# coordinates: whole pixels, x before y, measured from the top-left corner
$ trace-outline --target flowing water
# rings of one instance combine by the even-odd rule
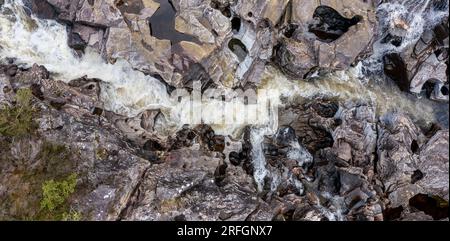
[[[380,74],[383,69],[382,57],[389,53],[401,53],[419,40],[424,31],[432,29],[441,22],[443,18],[448,17],[449,5],[448,0],[393,0],[382,4],[377,9],[377,17],[379,25],[378,30],[378,37],[374,44],[373,50],[374,52],[372,56],[364,61],[363,66],[366,74],[369,73]],[[395,45],[383,42],[387,35],[392,35],[401,38],[401,43]]]
[[[172,133],[183,126],[191,113],[187,111],[189,103],[185,101],[179,103],[168,95],[164,84],[156,79],[134,70],[127,61],[119,60],[114,64],[106,63],[98,53],[88,49],[81,59],[67,45],[67,34],[65,26],[51,20],[41,20],[26,14],[21,1],[6,0],[0,12],[0,59],[11,58],[18,64],[28,67],[34,63],[43,65],[51,72],[52,77],[66,81],[84,76],[103,80],[101,97],[105,104],[105,108],[125,116],[135,116],[147,109],[161,109],[168,121],[166,128]],[[251,138],[253,149],[252,155],[255,168],[255,179],[261,190],[264,177],[268,174],[262,147],[263,136],[274,134],[278,127],[277,107],[290,101],[308,100],[316,97],[331,96],[344,101],[361,100],[373,103],[377,108],[378,115],[391,111],[402,111],[407,113],[416,121],[427,124],[437,121],[448,127],[448,107],[443,108],[441,104],[422,99],[421,100],[402,92],[395,86],[374,81],[361,75],[362,69],[367,67],[369,62],[347,71],[334,73],[310,82],[288,79],[275,68],[267,66],[260,89],[271,90],[257,101],[262,110],[256,112],[263,121],[253,128]],[[382,4],[379,9],[379,15],[386,19],[382,26],[387,27],[399,14],[404,15],[410,26],[400,47],[388,47],[377,44],[375,54],[370,61],[378,63],[380,54],[389,51],[400,51],[418,39],[425,28],[436,22],[442,13],[437,7],[428,12],[430,1],[421,1],[417,0]],[[221,115],[235,115],[219,102],[213,101],[204,106],[202,115],[212,118]],[[237,136],[246,123],[222,124],[212,124],[217,134]],[[248,105],[238,102],[233,105],[245,109]],[[263,110],[269,105],[269,111]],[[417,15],[410,11],[422,13]],[[407,3],[411,3],[412,9]],[[422,2],[426,5],[416,3]]]

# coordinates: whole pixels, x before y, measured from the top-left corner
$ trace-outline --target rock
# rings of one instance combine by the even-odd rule
[[[373,169],[373,163],[375,156],[377,138],[376,125],[375,108],[370,105],[364,104],[358,104],[349,102],[340,107],[339,111],[336,114],[335,118],[341,120],[341,124],[333,132],[333,138],[334,142],[333,149],[337,155],[337,156],[346,161],[353,166],[365,168],[364,172],[367,172]]]
[[[58,14],[58,19],[65,21],[70,22],[74,21],[76,13],[78,9],[79,3],[83,0],[45,0],[53,6]]]
[[[316,8],[313,15],[313,21],[309,27],[309,31],[313,33],[321,40],[325,42],[332,42],[336,40],[341,36],[347,32],[351,26],[355,25],[361,20],[361,16],[355,16],[350,19],[346,18],[341,15],[334,9],[330,7],[325,5],[321,5]]]
[[[183,126],[181,130],[177,132],[175,136],[171,141],[171,145],[170,149],[173,150],[180,149],[184,147],[191,147],[196,143],[198,143],[198,134],[187,126]]]
[[[79,34],[71,32],[73,33],[69,34],[68,44],[69,46],[70,47],[76,50],[84,51],[85,47],[86,47],[86,43],[81,37]]]
[[[274,193],[278,193],[279,197],[291,194],[299,195],[303,194],[304,188],[301,179],[301,175],[295,171],[300,168],[306,172],[313,161],[312,155],[300,144],[295,132],[291,127],[285,126],[279,128],[276,134],[262,139],[262,144],[256,144],[255,139],[261,138],[260,134],[257,129],[245,129],[244,142],[240,156],[244,159],[243,168],[247,173],[254,176],[259,191],[265,193],[267,198],[270,198]]]
[[[421,64],[418,71],[415,75],[411,80],[410,87],[409,91],[416,94],[421,94],[423,88],[426,82],[434,83],[434,88],[432,92],[429,97],[435,100],[448,101],[448,94],[444,96],[445,92],[440,89],[445,88],[444,85],[448,80],[446,75],[447,65],[443,62],[438,61],[436,55],[430,55],[430,57]]]
[[[103,51],[104,45],[104,39],[103,41],[105,31],[103,29],[95,28],[92,27],[79,24],[74,24],[73,28],[72,29],[72,34],[76,34],[80,37],[82,41],[82,45],[87,45],[93,48],[99,52]]]
[[[30,85],[34,83],[39,83],[40,80],[49,78],[49,73],[45,67],[34,64],[31,68],[30,70],[17,69],[11,65],[8,69],[8,71],[11,71],[11,68],[16,70],[16,71],[15,75],[11,78],[10,82],[12,86],[16,87],[20,87]]]
[[[264,19],[268,19],[273,26],[277,25],[282,17],[285,13],[289,1],[285,0],[277,1],[279,0],[271,0],[263,2],[260,2],[253,0],[249,1],[239,1],[234,7],[235,11],[244,19],[256,23]]]
[[[308,1],[297,0],[292,2],[292,16],[288,25],[290,28],[288,36],[281,37],[281,44],[276,54],[276,62],[284,72],[295,78],[305,78],[305,74],[315,68],[321,68],[329,70],[340,70],[345,69],[359,60],[359,56],[366,54],[368,48],[373,37],[376,24],[374,12],[374,5],[369,1],[327,1],[319,3],[308,2]],[[353,39],[358,39],[357,43]]]
[[[50,5],[47,1],[35,0],[28,0],[30,5],[31,5],[31,11],[38,17],[44,19],[55,19],[57,15],[56,11],[51,4]]]
[[[401,221],[433,221],[433,219],[432,217],[428,215],[423,212],[417,212],[413,213],[409,213],[404,215],[401,219]]]
[[[410,92],[418,96],[425,96],[433,100],[448,102],[448,77],[446,60],[448,60],[448,26],[448,19],[444,18],[443,22],[439,24],[433,29],[429,29],[423,32],[419,40],[409,45],[400,53],[392,53],[384,56],[384,70],[386,75],[396,82],[402,91]],[[402,45],[403,38],[401,33],[399,36],[389,34],[382,42],[384,44]],[[405,27],[405,24],[398,20],[397,25]]]
[[[210,126],[206,125],[200,125],[195,128],[195,131],[200,138],[203,143],[208,147],[210,151],[223,152],[225,147],[224,138],[225,137],[221,136],[215,135],[214,131]]]
[[[439,196],[449,201],[449,191],[448,189],[449,185],[448,181],[449,159],[448,151],[449,137],[449,133],[447,129],[446,131],[440,131],[437,133],[421,148],[419,158],[417,165],[418,169],[422,172],[424,177],[415,183],[427,191],[427,194]]]
[[[421,193],[438,196],[448,200],[448,146],[448,131],[441,131],[435,134],[428,142],[418,128],[413,124],[411,120],[399,114],[387,115],[381,119],[381,125],[379,129],[378,154],[379,159],[377,167],[380,177],[389,193],[390,206],[396,207],[400,206],[407,207],[409,201],[412,197]],[[416,177],[421,174],[421,178]]]
[[[293,215],[293,220],[298,221],[330,221],[327,217],[325,213],[321,211],[319,207],[316,207],[312,206],[314,207],[309,207],[297,208],[295,211]]]
[[[414,208],[424,212],[426,214],[432,216],[434,220],[448,219],[449,218],[448,207],[448,200],[444,200],[436,196],[432,196],[423,194],[417,194],[409,200],[409,205]]]
[[[317,164],[313,167],[315,170],[315,178],[317,183],[315,188],[321,192],[328,193],[332,195],[338,195],[341,187],[341,184],[338,169],[336,166],[337,161],[335,156],[331,152],[328,147],[327,149],[321,150],[315,157],[315,162],[321,164]]]
[[[402,215],[402,213],[404,210],[403,206],[398,206],[400,207],[392,208],[388,208],[383,211],[383,215],[384,221],[394,221],[399,219]]]
[[[407,67],[405,63],[399,54],[395,53],[390,54],[386,55],[383,57],[384,67],[384,73],[388,76],[393,80],[395,81],[395,82],[402,91],[406,91],[409,89],[410,85],[408,78],[408,74]]]
[[[90,107],[88,103],[96,102],[97,94],[91,92],[90,96],[82,93],[82,87],[71,87],[64,83],[43,78],[49,75],[39,66],[35,65],[30,70],[20,71],[11,81],[29,79],[24,83],[40,84],[44,100],[39,102],[39,111],[35,119],[38,126],[39,137],[35,136],[14,140],[10,143],[11,149],[0,149],[2,161],[2,172],[0,176],[0,189],[2,193],[0,202],[1,208],[0,215],[1,219],[23,220],[28,219],[58,219],[58,215],[46,217],[39,216],[42,187],[44,182],[53,179],[59,180],[73,173],[77,174],[77,185],[74,192],[67,201],[66,205],[79,214],[83,220],[116,220],[126,206],[127,202],[149,165],[147,161],[137,156],[114,127],[100,124],[98,117],[87,111]],[[48,103],[61,92],[65,94],[61,97],[67,104],[60,110],[53,109]],[[18,158],[22,160],[18,166]],[[0,79],[2,83],[7,80]],[[24,88],[17,84],[18,88]]]
[[[18,70],[18,66],[16,65],[11,65],[7,66],[6,74],[12,77],[15,76]]]
[[[321,200],[332,200],[323,204],[326,208],[327,217],[331,220],[382,220],[382,205],[379,198],[376,194],[375,188],[371,181],[374,177],[373,165],[373,155],[371,151],[375,151],[376,137],[376,122],[372,107],[363,105],[356,105],[353,103],[345,103],[340,105],[338,110],[335,108],[330,108],[330,103],[324,103],[320,102],[312,105],[320,115],[316,114],[317,121],[311,118],[312,123],[318,123],[328,128],[333,134],[334,144],[316,151],[314,157],[314,163],[311,169],[314,178],[305,178],[304,184],[307,193],[315,193],[319,196]],[[361,129],[355,127],[351,128],[348,124],[355,121],[368,127]],[[369,138],[365,140],[359,140],[358,143],[342,141],[344,139],[351,140],[359,138],[359,136]],[[375,132],[371,135],[361,134],[355,134],[365,129]],[[372,146],[368,148],[361,148],[357,146],[365,142]],[[337,207],[343,215],[335,215]],[[345,114],[348,107],[351,110],[349,115]],[[336,125],[336,119],[341,120],[340,125]],[[361,160],[359,164],[350,160]]]
[[[129,141],[142,148],[148,151],[163,151],[168,149],[170,144],[169,139],[168,133],[164,132],[164,127],[155,125],[155,123],[160,122],[165,120],[165,117],[158,108],[152,110],[148,110],[136,116],[132,117],[127,117],[119,116],[109,111],[105,113],[105,117],[109,119],[125,136]],[[144,147],[148,147],[150,149],[145,149]]]
[[[222,185],[222,181],[226,178],[226,171],[227,167],[228,167],[226,163],[222,163],[224,164],[219,164],[219,165],[216,169],[214,173],[214,180],[217,185],[220,186]]]
[[[382,117],[378,131],[379,138],[377,142],[377,152],[378,156],[377,169],[380,178],[389,193],[389,198],[392,207],[407,206],[407,202],[411,196],[420,191],[417,186],[411,184],[411,175],[418,169],[416,165],[418,159],[418,155],[414,153],[411,147],[413,142],[417,142],[419,146],[424,142],[423,137],[420,131],[412,122],[409,118],[401,114],[389,114]]]
[[[318,61],[316,58],[316,54],[310,42],[306,39],[300,40],[296,40],[285,38],[283,38],[282,41],[276,50],[275,60],[278,65],[283,72],[288,75],[295,78],[303,78],[314,68],[318,66]]]
[[[299,19],[299,5],[288,1],[225,1],[213,3],[211,8],[209,1],[201,0],[193,4],[185,0],[172,1],[173,5],[165,3],[161,5],[153,1],[123,1],[116,4],[111,0],[93,1],[83,0],[69,3],[63,0],[52,0],[48,2],[58,11],[60,20],[73,22],[75,26],[73,32],[78,34],[87,45],[93,47],[104,54],[108,61],[113,62],[118,58],[123,58],[129,61],[133,67],[148,74],[161,76],[162,80],[171,86],[180,87],[190,84],[201,68],[205,81],[229,87],[244,86],[248,83],[258,82],[265,66],[271,60],[276,42],[277,28],[283,29],[287,26],[297,26],[307,37],[297,38],[281,38],[275,56],[276,61],[285,72],[293,76],[302,78],[312,69],[316,67],[334,69],[342,69],[349,66],[366,47],[370,39],[373,26],[372,5],[360,2],[356,4],[331,2],[322,4],[331,7],[320,7],[316,4],[309,4],[311,11],[303,19]],[[334,43],[323,43],[311,34],[306,33],[313,18],[320,18],[320,11],[329,11],[340,17],[322,19],[331,22],[349,18],[353,25],[361,14],[362,21],[348,30],[350,33]],[[147,18],[151,24],[169,24],[164,29],[167,34],[163,36],[152,32],[147,23]],[[346,36],[358,35],[358,47]],[[94,27],[95,31],[86,29],[83,25]],[[286,14],[292,8],[293,16]],[[101,36],[108,36],[105,41]],[[198,40],[194,38],[185,36],[196,36]],[[169,28],[172,34],[168,34]],[[81,45],[75,44],[77,48]]]
[[[81,1],[77,0],[73,1],[61,0],[52,0],[44,1],[30,0],[31,10],[37,17],[45,19],[56,19],[69,23],[69,39],[68,43],[70,47],[80,51],[84,50],[84,46],[87,45],[94,48],[99,52],[101,52],[104,44],[103,36],[104,32],[104,26],[97,23],[95,19],[85,22],[88,26],[86,26],[80,23],[86,20],[75,21],[76,14],[80,11],[86,12],[85,5],[81,6],[80,3],[84,3],[89,4],[90,1],[84,0]]]
[[[119,10],[114,4],[112,0],[105,0],[95,1],[87,0],[83,0],[78,4],[80,4],[76,13],[75,21],[83,24],[88,25],[95,27],[111,27],[124,26],[125,24],[122,16]]]
[[[229,159],[231,163],[232,164],[236,166],[240,165],[241,163],[241,158],[239,154],[240,153],[235,152],[231,152],[229,155]]]
[[[226,220],[245,220],[247,216],[257,208],[258,201],[250,177],[238,174],[233,171],[227,171],[230,176],[223,180],[224,184],[221,188],[214,183],[214,173],[220,159],[205,155],[200,152],[187,149],[180,149],[169,154],[164,164],[157,165],[153,166],[148,170],[144,180],[130,203],[130,208],[122,218],[126,220],[171,220],[180,215],[184,215],[188,221],[228,219]],[[228,182],[228,178],[231,178],[237,185]]]
[[[313,154],[320,149],[333,146],[334,141],[331,134],[335,126],[335,122],[334,117],[337,112],[339,107],[338,104],[332,101],[322,100],[318,100],[316,101],[312,101],[303,105],[299,105],[287,106],[279,111],[279,121],[281,126],[286,125],[292,126],[299,138],[299,141]]]
[[[74,32],[78,33],[87,44],[102,52],[105,45],[105,56],[110,62],[114,62],[118,57],[128,60],[133,67],[148,74],[161,76],[161,80],[176,88],[189,84],[202,69],[206,80],[214,83],[231,87],[240,85],[244,86],[247,81],[253,82],[261,75],[264,65],[270,60],[274,43],[272,26],[262,18],[251,23],[243,22],[239,32],[233,33],[230,20],[219,11],[209,6],[209,1],[198,1],[197,5],[193,5],[186,1],[173,1],[176,12],[165,15],[172,11],[170,4],[160,5],[152,1],[124,2],[116,6],[110,1],[96,1],[92,6],[88,0],[79,2],[76,13]],[[283,12],[287,2],[272,1],[266,4],[258,3],[265,12],[263,16],[271,21],[277,21]],[[172,29],[173,35],[198,36],[198,41],[192,38],[182,38],[180,42],[178,37],[169,35],[162,37],[152,32],[147,23],[146,19],[162,24],[169,23],[168,29]],[[101,40],[97,35],[92,36],[92,31],[78,29],[80,24],[100,29],[106,28],[106,41]],[[240,56],[235,48],[228,49],[232,40],[241,42],[248,53],[244,56]],[[61,1],[51,3],[57,6],[61,6]],[[277,12],[269,11],[270,7],[275,7]]]
[[[288,9],[288,4],[290,4],[290,1],[286,0],[278,1],[280,0],[270,0],[267,4],[264,11],[263,18],[269,19],[273,26],[279,24],[281,19]],[[247,15],[250,17],[254,14],[250,11]]]
[[[106,41],[105,46],[106,56],[109,61],[114,62],[116,59],[121,58],[129,61],[133,67],[146,73],[153,74],[159,74],[162,78],[162,79],[175,86],[177,86],[176,82],[179,81],[173,72],[174,68],[168,61],[171,55],[170,41],[164,40],[159,40],[153,37],[149,36],[149,30],[147,25],[147,29],[141,34],[131,33],[129,29],[125,28],[117,28],[115,27],[109,28],[108,38]],[[131,51],[133,49],[136,51]]]
[[[203,45],[201,46],[193,42],[181,41],[178,46],[179,48],[179,53],[186,57],[190,60],[196,62],[200,62],[204,59],[211,54],[214,49],[214,47],[210,45]]]

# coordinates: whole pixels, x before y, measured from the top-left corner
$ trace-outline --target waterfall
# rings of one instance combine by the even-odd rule
[[[87,48],[83,56],[79,58],[67,44],[68,39],[66,27],[56,21],[39,19],[33,15],[29,16],[25,11],[22,1],[6,0],[0,12],[0,59],[7,58],[14,59],[14,63],[28,67],[35,63],[46,67],[54,78],[68,81],[85,76],[102,80],[101,97],[106,109],[124,116],[132,117],[150,109],[160,109],[165,115],[172,133],[181,128],[191,118],[192,112],[190,99],[184,98],[180,104],[167,93],[166,86],[158,80],[139,71],[133,69],[127,61],[119,59],[113,64],[107,63],[100,54],[91,49]],[[269,113],[264,111],[265,103],[271,98],[272,109],[277,105],[278,92],[272,90],[265,95],[258,96],[259,102],[254,106],[246,105],[240,101],[227,102],[224,107],[218,100],[212,100],[202,105],[202,115],[206,123],[212,122],[222,115],[228,116],[235,115],[236,110],[253,110],[253,112],[248,111],[244,112],[250,120],[255,119],[270,122],[270,116],[265,116]],[[217,134],[232,135],[249,123],[242,123],[230,123],[226,125],[222,123],[211,123]]]

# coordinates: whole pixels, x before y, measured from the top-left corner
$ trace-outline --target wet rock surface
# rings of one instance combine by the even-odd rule
[[[134,116],[123,116],[107,110],[101,94],[105,82],[87,76],[71,80],[61,80],[43,66],[31,63],[27,66],[0,55],[0,220],[59,220],[63,219],[90,220],[229,220],[322,221],[443,220],[448,219],[449,136],[448,125],[418,121],[402,110],[382,111],[372,97],[343,99],[337,94],[306,95],[298,100],[283,101],[278,111],[278,125],[272,135],[265,135],[262,127],[248,125],[238,137],[222,135],[206,124],[185,126],[172,134],[165,125],[167,112],[162,108],[148,109]],[[26,12],[42,19],[53,19],[66,25],[68,45],[80,59],[93,50],[109,63],[125,60],[135,69],[164,83],[169,93],[175,87],[193,88],[192,81],[202,81],[202,92],[211,87],[252,88],[265,84],[263,77],[268,65],[276,66],[292,81],[315,85],[315,79],[360,65],[363,73],[368,62],[381,66],[375,73],[396,84],[401,91],[417,102],[448,103],[448,15],[432,29],[425,29],[413,43],[405,44],[409,39],[410,23],[402,15],[385,24],[381,19],[389,19],[378,1],[347,0],[339,1],[279,0],[260,1],[204,0],[81,0],[77,1],[57,0],[38,1],[26,0]],[[23,104],[20,100],[23,90],[30,90],[33,121],[30,134],[16,136],[6,131],[9,112]],[[46,210],[41,203],[45,200],[43,189],[50,180],[62,182],[72,174],[76,174],[76,184],[73,192],[53,211]],[[448,106],[438,105],[448,117]],[[394,50],[383,52],[386,46],[393,46]]]

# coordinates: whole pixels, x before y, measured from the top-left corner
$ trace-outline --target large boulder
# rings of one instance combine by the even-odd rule
[[[374,31],[376,26],[375,13],[375,4],[370,1],[326,1],[316,2],[297,0],[292,2],[292,16],[288,20],[276,54],[276,61],[283,71],[294,78],[304,78],[307,73],[317,68],[322,68],[328,70],[344,70],[361,59],[358,58],[370,51],[370,44],[374,36]]]
[[[0,86],[8,86],[8,90],[30,88],[35,97],[31,102],[35,111],[36,130],[25,136],[7,139],[3,136],[0,137],[1,147],[0,202],[1,207],[0,219],[15,220],[41,219],[50,220],[60,219],[105,220],[117,220],[122,210],[126,208],[129,198],[133,193],[141,178],[150,165],[148,161],[138,156],[125,140],[118,130],[110,125],[104,125],[105,119],[99,116],[97,106],[101,106],[98,96],[98,82],[79,80],[73,81],[70,86],[61,81],[49,80],[44,67],[34,66],[29,70],[21,70],[13,77],[5,77],[4,73],[0,73]],[[50,183],[64,180],[72,175],[76,176],[74,192],[54,210],[46,210],[42,205],[44,197],[43,188]],[[15,95],[10,92],[6,96],[2,94],[0,99],[3,105],[10,102]]]

